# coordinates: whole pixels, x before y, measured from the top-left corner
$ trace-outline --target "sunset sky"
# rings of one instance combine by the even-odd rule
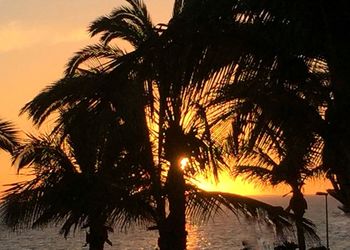
[[[91,39],[86,31],[90,22],[102,15],[109,14],[112,9],[126,2],[121,0],[0,0],[0,84],[1,88],[0,97],[0,118],[14,122],[19,129],[26,131],[35,132],[25,115],[18,117],[20,109],[46,86],[60,78],[67,60],[77,51],[83,47],[96,41]],[[226,174],[219,185],[220,191],[233,192],[244,194],[283,194],[289,191],[287,187],[278,191],[254,189],[252,185],[244,185],[240,182],[232,183]],[[167,22],[171,15],[173,0],[145,0],[151,14],[154,23],[162,23]],[[10,160],[6,153],[0,151],[0,185],[20,180],[17,175],[15,168],[10,166]],[[305,190],[306,194],[325,190],[326,184],[318,181],[308,185]],[[202,184],[203,187],[214,189],[216,185]]]

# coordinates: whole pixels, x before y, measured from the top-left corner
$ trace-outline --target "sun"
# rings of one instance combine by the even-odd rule
[[[180,161],[180,168],[183,170],[185,170],[186,167],[189,162],[189,159],[187,158],[182,158]]]

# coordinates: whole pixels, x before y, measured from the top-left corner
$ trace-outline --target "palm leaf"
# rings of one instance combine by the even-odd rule
[[[0,120],[0,148],[9,152],[13,152],[14,148],[18,143],[17,136],[17,131],[11,123],[6,121]]]
[[[263,221],[269,225],[275,226],[277,230],[283,230],[278,233],[287,235],[291,233],[293,230],[292,222],[295,220],[294,215],[284,211],[282,207],[276,207],[254,199],[230,193],[214,192],[209,192],[197,190],[190,193],[188,201],[188,206],[187,211],[192,218],[196,218],[199,221],[206,221],[217,213],[223,213],[225,208],[237,216],[243,216],[247,218],[252,218]],[[320,240],[315,231],[315,225],[310,221],[304,218],[303,223],[303,227],[308,236],[311,240],[318,241]]]
[[[144,42],[148,39],[156,34],[153,27],[148,11],[145,4],[141,1],[137,0],[127,0],[131,7],[125,6],[116,9],[108,16],[101,17],[95,21],[90,25],[89,30],[92,36],[97,34],[102,33],[101,40],[104,44],[108,44],[112,39],[118,38],[122,38],[131,43],[134,47],[138,47]]]
[[[84,70],[92,70],[95,72],[105,72],[108,68],[109,61],[113,61],[117,59],[125,54],[120,48],[107,45],[96,44],[88,46],[77,52],[75,54],[69,61],[66,66],[65,75],[69,77],[74,76],[79,70],[82,65],[88,61],[94,60],[98,62],[98,65]]]

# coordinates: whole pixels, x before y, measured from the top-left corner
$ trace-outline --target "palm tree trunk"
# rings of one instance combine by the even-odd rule
[[[108,238],[108,234],[107,229],[104,224],[100,221],[102,220],[94,219],[90,221],[90,232],[87,236],[87,242],[89,245],[89,250],[103,250],[104,248],[104,244]]]
[[[185,182],[183,174],[180,167],[176,160],[175,160],[171,162],[170,168],[168,174],[167,185],[169,205],[169,213],[166,219],[164,225],[160,229],[160,236],[158,244],[161,250],[182,250],[186,249],[186,242],[187,234],[185,226],[186,225],[185,210],[186,205],[185,202]]]
[[[293,189],[293,195],[290,201],[290,207],[292,210],[295,216],[295,222],[297,231],[298,245],[300,250],[306,250],[305,235],[304,236],[303,223],[303,216],[305,213],[306,208],[307,210],[307,203],[303,195],[299,189],[295,187]]]
[[[296,227],[297,231],[298,245],[300,250],[306,250],[305,236],[304,234],[303,225],[302,220],[303,222],[303,217],[299,218],[296,218]]]
[[[162,182],[162,165],[160,159],[158,163],[158,167],[155,171],[156,175],[156,179],[155,192],[159,192],[159,193],[155,195],[157,204],[157,211],[159,218],[160,216],[159,223],[162,225],[158,225],[160,229],[165,222],[166,217],[165,200],[163,197]],[[163,149],[164,129],[163,127],[165,119],[164,120],[165,114],[165,101],[162,97],[159,105],[159,120],[158,129],[159,129],[158,133],[159,137],[158,142],[158,159],[162,158]],[[159,87],[162,88],[162,86]]]

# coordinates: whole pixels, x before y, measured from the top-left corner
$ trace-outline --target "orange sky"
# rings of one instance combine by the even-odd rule
[[[13,121],[19,128],[25,131],[33,131],[30,123],[25,116],[18,117],[19,110],[48,84],[53,82],[61,77],[66,62],[76,51],[93,42],[89,37],[86,31],[88,24],[99,16],[107,14],[115,7],[125,2],[121,0],[58,0],[54,1],[34,0],[0,0],[0,118]],[[212,190],[216,188],[227,192],[231,191],[242,194],[282,194],[287,193],[289,189],[282,189],[278,190],[255,188],[251,185],[245,185],[238,181],[233,184],[228,175],[224,174],[218,188],[214,183],[201,186]],[[153,19],[154,23],[166,22],[171,14],[172,0],[145,0]],[[15,169],[11,167],[8,155],[0,151],[0,185],[20,180]],[[326,184],[318,182],[306,186],[305,193],[312,193],[325,190]]]

